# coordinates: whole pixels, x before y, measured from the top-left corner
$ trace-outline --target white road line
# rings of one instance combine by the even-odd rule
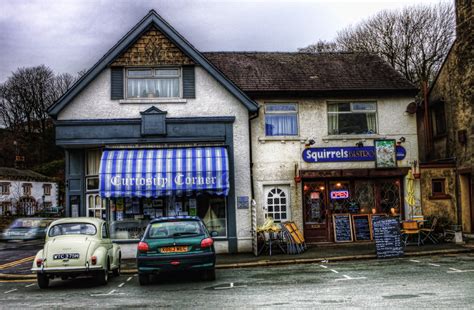
[[[347,275],[343,275],[345,277],[343,278],[339,278],[334,280],[337,281],[342,281],[351,280],[355,280],[368,279],[365,277],[357,277],[353,278]]]
[[[331,271],[335,273],[339,273],[339,272],[333,269],[330,269]]]
[[[429,263],[428,264],[428,265],[437,267],[441,267],[440,266],[439,264]]]
[[[120,288],[124,286],[125,284],[125,282],[122,283],[117,286]]]
[[[36,285],[36,283],[33,283],[25,286],[26,288]]]
[[[450,270],[446,272],[449,273],[459,273],[470,272],[474,272],[474,269],[468,270],[461,270],[454,268],[449,268]]]
[[[342,275],[347,279],[351,279],[351,277],[347,275]]]
[[[5,293],[3,294],[7,294],[18,290],[16,289],[12,289],[8,291],[3,292]]]
[[[456,272],[460,272],[461,270],[454,268],[448,268],[451,270]]]
[[[420,262],[419,260],[410,259],[409,261],[417,263],[421,263]]]
[[[329,267],[322,265],[318,265],[321,267],[327,269]]]
[[[130,282],[128,281],[132,280],[132,277],[130,277],[125,281]]]

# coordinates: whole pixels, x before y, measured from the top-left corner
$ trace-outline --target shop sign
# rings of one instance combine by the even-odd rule
[[[331,191],[330,194],[331,199],[348,199],[349,197],[349,191],[347,190],[334,190],[336,191]]]
[[[331,162],[339,162],[362,161],[375,161],[376,157],[375,146],[368,146],[366,147],[335,147],[313,148],[309,148],[304,150],[302,154],[303,160],[308,163]],[[406,150],[401,146],[396,146],[396,160],[403,160],[406,155]]]

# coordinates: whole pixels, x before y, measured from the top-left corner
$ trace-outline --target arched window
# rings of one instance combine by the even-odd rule
[[[288,187],[282,186],[276,187],[269,187],[265,189],[266,205],[266,211],[265,217],[272,217],[275,222],[279,222],[286,221],[290,219],[290,208],[289,191]]]

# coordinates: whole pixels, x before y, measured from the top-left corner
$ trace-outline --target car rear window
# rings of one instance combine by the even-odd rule
[[[50,228],[48,235],[51,237],[63,235],[95,235],[97,231],[95,226],[93,224],[83,223],[66,223],[64,224],[57,224]]]
[[[147,238],[159,238],[182,237],[196,235],[200,235],[205,234],[202,225],[197,221],[170,221],[168,222],[162,222],[152,223],[148,231]]]
[[[39,227],[41,223],[41,220],[37,219],[17,219],[11,224],[10,228],[32,228]]]

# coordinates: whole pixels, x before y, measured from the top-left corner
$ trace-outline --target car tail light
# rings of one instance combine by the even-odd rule
[[[213,239],[211,238],[206,238],[201,241],[201,248],[207,248],[212,246],[213,244]]]
[[[41,267],[42,263],[43,263],[43,259],[39,258],[37,259],[36,260],[36,265],[37,267]]]
[[[96,265],[97,263],[97,257],[96,256],[92,256],[91,259],[91,263],[92,265]]]
[[[138,247],[138,251],[141,252],[147,252],[149,249],[149,245],[145,242],[139,242]]]

